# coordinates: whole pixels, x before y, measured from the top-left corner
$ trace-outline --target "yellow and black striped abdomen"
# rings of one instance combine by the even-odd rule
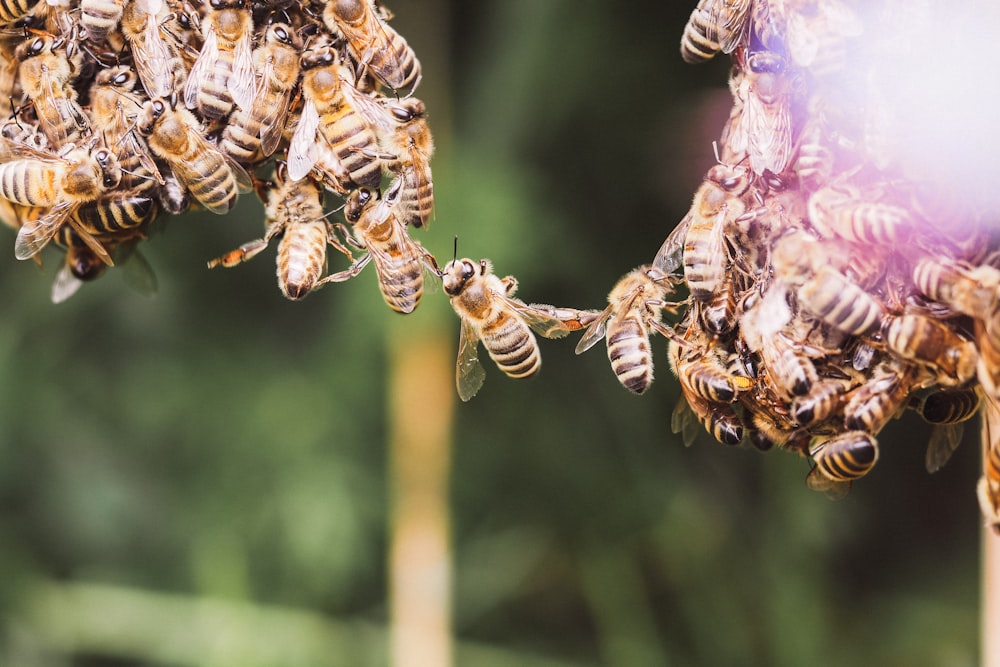
[[[812,454],[818,470],[831,481],[840,482],[848,482],[861,477],[868,473],[878,460],[878,450],[876,441],[871,435],[862,431],[850,431],[834,437],[821,444]]]
[[[527,324],[519,317],[505,309],[496,309],[493,315],[485,321],[480,330],[480,337],[490,356],[501,370],[512,378],[524,378],[531,377],[539,371],[541,364],[541,359],[536,339]]]
[[[0,196],[9,201],[26,206],[53,206],[58,202],[61,192],[58,182],[59,170],[53,165],[36,160],[26,159],[20,159],[0,163]]]
[[[653,381],[653,361],[647,327],[639,312],[630,312],[623,317],[612,320],[607,329],[607,353],[613,370],[623,386],[634,393],[643,394]]]
[[[320,131],[350,176],[354,185],[376,189],[380,186],[382,174],[381,165],[377,154],[377,141],[374,133],[365,123],[361,115],[345,104],[333,104],[325,113],[321,111]]]

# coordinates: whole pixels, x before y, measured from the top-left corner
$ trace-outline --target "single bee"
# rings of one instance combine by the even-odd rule
[[[975,376],[978,357],[975,344],[954,332],[948,325],[928,316],[912,313],[889,318],[883,331],[887,347],[902,358],[922,365],[934,374],[939,384],[950,387],[963,385]]]
[[[808,199],[808,217],[814,228],[825,238],[837,237],[858,243],[885,245],[903,244],[909,239],[914,228],[914,221],[907,209],[888,203],[867,201],[859,188],[842,183],[829,185],[814,192]]]
[[[763,175],[767,171],[776,174],[782,173],[792,157],[792,125],[789,80],[784,57],[779,52],[767,51],[756,51],[749,54],[746,59],[746,68],[735,87],[738,113],[734,112],[727,133],[727,145],[736,156],[748,156],[751,169],[756,175]]]
[[[171,15],[164,0],[127,0],[120,22],[122,34],[129,44],[136,73],[149,99],[165,98],[182,89],[187,79],[187,68],[180,54],[180,48],[174,36],[166,31],[163,26]]]
[[[404,38],[386,22],[390,16],[371,0],[332,0],[326,4],[323,15],[324,23],[333,34],[341,34],[346,38],[349,48],[359,68],[356,79],[360,79],[369,72],[394,91],[408,88],[411,93],[416,90],[421,78],[421,67],[413,51]]]
[[[188,76],[184,90],[184,103],[190,109],[197,109],[203,118],[214,120],[226,116],[232,109],[234,104],[244,111],[251,110],[254,99],[255,78],[252,45],[254,31],[252,14],[248,3],[243,0],[209,0],[200,28],[204,39],[201,51]]]
[[[844,382],[830,379],[825,379],[813,383],[808,393],[794,398],[791,407],[791,415],[798,424],[804,427],[809,427],[824,422],[834,414],[842,405],[845,392],[848,388]]]
[[[380,144],[384,153],[395,156],[385,161],[387,167],[404,181],[397,212],[406,224],[421,227],[428,225],[433,208],[434,196],[430,159],[434,150],[432,138],[425,116],[426,110],[423,102],[412,96],[386,105],[388,113],[393,117],[395,127]]]
[[[164,99],[153,99],[144,103],[137,127],[141,135],[145,137],[150,149],[158,156],[167,162],[175,174],[199,203],[212,213],[225,214],[234,206],[240,190],[250,182],[248,175],[237,165],[228,161],[224,155],[204,137],[195,116],[186,109],[177,107],[171,102]]]
[[[77,101],[77,94],[72,84],[73,68],[65,52],[65,39],[51,36],[39,36],[24,42],[16,50],[16,56],[20,62],[18,76],[23,91],[31,99],[40,128],[50,146],[59,147],[69,143],[78,144],[84,136],[90,132],[90,123],[87,115]]]
[[[696,193],[689,211],[664,242],[653,261],[653,266],[666,274],[673,274],[683,264],[685,279],[695,301],[706,301],[712,298],[725,279],[729,256],[726,245],[727,224],[744,213],[745,207],[741,198],[750,186],[749,174],[744,168],[718,164],[710,169],[705,180]]]
[[[699,425],[721,444],[736,445],[741,443],[746,430],[742,419],[731,404],[708,401],[682,388],[681,396],[672,414],[671,421],[672,432],[681,434],[685,446],[691,446],[697,438]]]
[[[114,155],[105,148],[94,150],[87,148],[74,149],[64,156],[57,156],[39,151],[22,144],[9,143],[5,147],[7,156],[0,164],[0,197],[21,206],[49,208],[44,215],[24,221],[19,230],[15,243],[15,256],[22,260],[34,257],[67,223],[101,260],[110,265],[111,259],[104,247],[74,219],[73,214],[82,204],[96,201],[118,185],[122,177],[120,165]]]
[[[813,444],[809,453],[813,458],[815,465],[807,478],[807,485],[814,490],[825,492],[833,498],[843,497],[848,492],[853,481],[867,474],[877,462],[879,453],[875,437],[863,431],[851,430],[819,441]]]
[[[302,94],[305,101],[288,149],[288,177],[297,181],[311,171],[327,148],[333,163],[324,174],[332,180],[333,189],[342,191],[360,187],[378,189],[382,175],[376,136],[364,117],[351,106],[342,89],[353,84],[342,76],[343,68],[332,45],[318,44],[302,55]]]
[[[253,103],[247,108],[239,108],[233,112],[222,134],[221,148],[233,159],[244,164],[251,164],[274,153],[280,143],[289,111],[291,95],[299,78],[301,41],[289,25],[282,23],[273,23],[267,26],[263,45],[253,51],[254,66],[258,80],[253,92]]]
[[[25,17],[33,11],[39,0],[2,0],[0,3],[0,25],[7,26],[17,22]]]
[[[674,292],[674,279],[648,264],[637,268],[624,276],[612,289],[608,297],[609,305],[589,326],[576,347],[576,353],[580,354],[589,349],[601,339],[606,338],[608,356],[615,374],[625,388],[637,394],[643,394],[653,381],[653,360],[649,337],[650,327],[670,335],[675,335],[660,321],[663,308],[674,308],[677,304],[666,302],[666,297]]]
[[[432,256],[417,242],[410,238],[405,225],[393,213],[401,184],[397,180],[379,200],[368,188],[360,188],[351,193],[345,204],[344,211],[346,220],[353,225],[354,235],[345,232],[345,237],[349,243],[367,250],[366,254],[345,271],[327,276],[317,283],[341,282],[357,275],[371,260],[374,264],[379,278],[379,286],[386,304],[396,312],[408,314],[416,308],[422,296],[424,282],[423,269],[425,265],[436,271]]]
[[[1000,271],[989,265],[970,266],[944,257],[933,257],[928,256],[920,259],[913,268],[913,283],[924,294],[930,298],[946,305],[957,312],[976,318],[983,318],[996,309],[1000,296]]]
[[[718,52],[731,53],[744,41],[753,0],[700,0],[687,22],[681,39],[680,50],[682,58],[688,63],[697,64],[713,58]]]
[[[724,360],[720,359],[716,350],[694,345],[683,345],[672,338],[667,349],[672,371],[678,378],[683,389],[688,394],[713,403],[730,403],[735,401],[744,393],[750,390],[754,383],[751,378],[732,373]]]
[[[104,42],[112,31],[116,30],[123,15],[125,0],[80,0],[79,4],[80,12],[80,23],[86,31],[87,39],[94,42]]]
[[[928,472],[934,473],[945,465],[961,441],[964,431],[965,422],[974,416],[979,410],[982,403],[982,396],[977,387],[972,386],[955,390],[937,391],[915,401],[914,407],[924,420],[933,425],[925,457],[925,464]]]
[[[906,406],[911,392],[916,389],[915,382],[916,374],[913,366],[898,359],[887,359],[876,365],[872,370],[867,381],[846,394],[844,406],[844,426],[850,430],[863,430],[874,435],[880,432],[889,420],[899,415]]]
[[[350,258],[350,252],[336,241],[325,218],[323,208],[323,188],[310,178],[294,181],[284,179],[283,168],[279,165],[277,182],[261,196],[266,201],[265,212],[266,232],[263,238],[244,244],[237,249],[209,262],[207,267],[223,266],[229,268],[248,260],[260,253],[276,236],[281,235],[277,257],[278,287],[289,300],[303,299],[316,287],[325,269],[327,260],[327,246],[332,245]]]
[[[491,263],[484,258],[477,263],[467,258],[450,260],[442,272],[443,287],[461,321],[456,377],[458,392],[461,400],[468,401],[479,391],[486,377],[478,358],[478,343],[481,341],[498,368],[512,378],[527,378],[536,374],[542,365],[537,342],[532,331],[549,338],[564,337],[571,329],[565,322],[551,314],[552,308],[529,305],[513,297],[518,283],[511,275],[501,279],[493,273]]]

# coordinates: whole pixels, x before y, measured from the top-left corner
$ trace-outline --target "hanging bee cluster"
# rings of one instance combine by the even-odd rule
[[[65,249],[67,258],[53,285],[53,300],[59,302],[118,262],[132,269],[138,285],[152,290],[156,282],[136,248],[162,213],[177,215],[196,207],[221,215],[231,210],[240,193],[254,189],[266,205],[266,235],[208,264],[230,266],[256,255],[279,235],[278,272],[280,289],[291,299],[299,299],[324,282],[347,280],[373,259],[389,306],[409,313],[421,298],[421,266],[429,257],[406,229],[427,225],[434,202],[430,162],[433,146],[423,103],[412,95],[421,79],[420,64],[405,39],[389,25],[390,13],[371,0],[340,0],[336,2],[260,2],[248,0],[81,0],[63,4],[26,0],[0,4],[0,105],[6,118],[0,138],[0,219],[18,229],[14,254],[20,259],[35,258],[49,242]],[[327,245],[343,253],[351,264],[346,270],[325,276]],[[342,200],[347,225],[329,223],[324,214],[326,195]],[[358,260],[348,246],[368,250]]]

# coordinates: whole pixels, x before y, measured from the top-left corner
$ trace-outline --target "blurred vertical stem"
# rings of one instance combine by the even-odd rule
[[[985,667],[1000,667],[1000,537],[988,526],[983,529],[984,539],[983,554],[982,627],[982,653],[981,664]]]
[[[404,327],[394,326],[390,338],[390,482],[391,486],[390,584],[390,618],[391,666],[396,667],[449,666],[452,662],[451,627],[451,592],[452,568],[448,496],[454,398],[450,337],[430,330],[419,334],[407,333]]]

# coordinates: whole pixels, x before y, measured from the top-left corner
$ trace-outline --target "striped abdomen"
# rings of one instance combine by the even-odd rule
[[[110,32],[116,29],[123,14],[124,0],[80,0],[80,8],[81,12],[80,21],[87,32],[87,38],[95,42],[101,42],[105,40]]]
[[[527,378],[536,374],[541,368],[541,358],[536,339],[527,324],[519,317],[507,309],[499,308],[480,326],[480,338],[492,359],[502,371],[512,378]]]
[[[327,230],[324,220],[313,220],[286,224],[278,249],[277,262],[277,274],[279,287],[285,296],[292,300],[298,300],[308,295],[322,274],[326,262]]]
[[[368,69],[387,85],[395,90],[412,87],[417,83],[421,74],[421,67],[413,50],[402,36],[393,28],[383,22],[382,27],[388,43],[381,48],[374,48],[371,52],[371,57],[367,64]]]
[[[422,251],[418,245],[409,238],[404,227],[394,216],[390,216],[384,223],[373,225],[364,235],[364,242],[370,249],[374,246],[376,251],[371,253],[379,279],[380,290],[387,305],[395,311],[406,314],[412,312],[418,305],[422,295],[423,285]]]
[[[33,8],[37,5],[39,0],[0,0],[0,24],[8,25],[17,21],[31,12]]]
[[[12,161],[0,163],[0,196],[12,202],[25,206],[53,206],[58,202],[61,191],[58,181],[59,175],[52,164],[30,159],[20,159]]]
[[[153,221],[159,213],[158,204],[152,196],[132,195],[110,196],[81,206],[75,213],[76,220],[88,231],[95,235],[112,234],[137,228]]]
[[[653,381],[653,361],[647,327],[639,312],[630,312],[623,317],[617,318],[608,326],[606,335],[608,356],[613,370],[624,387],[637,394],[643,394]]]
[[[320,113],[320,132],[330,145],[334,153],[350,176],[352,182],[357,186],[377,189],[381,182],[382,173],[375,134],[365,123],[362,117],[346,104],[335,102],[327,109],[317,109]]]
[[[854,335],[864,335],[872,332],[879,327],[885,313],[880,303],[859,286],[849,280],[845,276],[829,266],[823,266],[818,268],[814,276],[805,282],[798,291],[799,302],[804,308],[830,325],[846,333]]]
[[[868,473],[878,460],[878,448],[874,437],[862,431],[852,431],[833,437],[819,445],[812,453],[817,469],[830,480],[836,482],[848,482],[861,477]]]

